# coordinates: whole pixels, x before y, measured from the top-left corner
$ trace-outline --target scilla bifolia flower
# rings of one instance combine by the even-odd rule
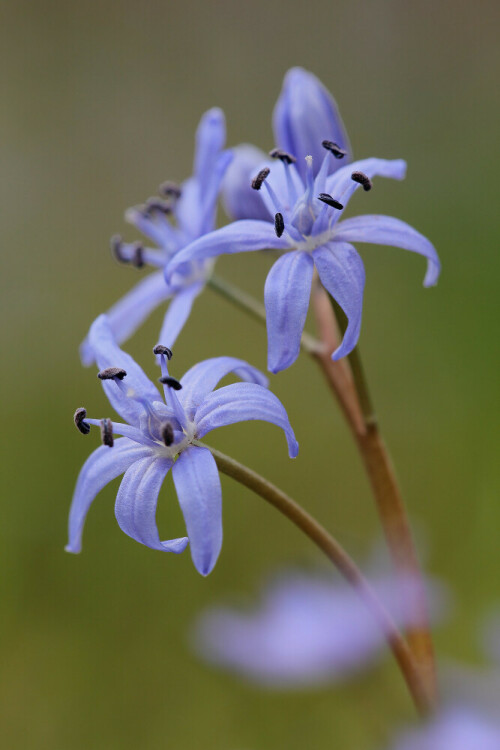
[[[167,364],[172,352],[160,344],[153,349],[160,361],[164,398],[132,358],[117,346],[107,318],[103,315],[96,320],[90,329],[88,342],[100,370],[98,374],[110,403],[126,423],[87,418],[85,408],[76,409],[75,423],[81,433],[88,434],[91,424],[100,428],[103,445],[91,454],[80,472],[70,510],[68,552],[79,552],[86,514],[97,493],[115,477],[124,474],[116,499],[115,512],[118,523],[124,532],[141,543],[154,549],[181,553],[189,541],[194,565],[202,575],[207,575],[215,565],[222,543],[221,490],[217,467],[209,449],[193,443],[216,428],[242,421],[261,420],[273,423],[285,431],[290,457],[297,456],[298,445],[282,403],[268,390],[265,376],[242,360],[226,357],[213,358],[194,365],[179,382],[169,374]],[[155,520],[158,492],[170,469],[186,525],[187,537],[161,542]],[[221,378],[232,372],[247,382],[233,384],[214,390]]]
[[[428,261],[424,287],[436,283],[441,268],[434,246],[421,234],[401,220],[386,216],[367,215],[340,221],[349,200],[357,189],[370,190],[374,176],[404,179],[406,168],[405,161],[370,158],[338,168],[338,164],[347,156],[347,149],[327,137],[338,123],[329,121],[325,108],[312,108],[311,113],[321,112],[313,124],[313,116],[305,106],[298,117],[296,102],[306,96],[307,87],[293,77],[275,110],[275,133],[287,146],[295,144],[297,148],[307,147],[308,153],[291,153],[281,147],[281,143],[269,153],[277,163],[273,166],[265,165],[255,172],[251,184],[261,199],[261,211],[256,218],[249,218],[244,208],[239,209],[240,191],[232,204],[232,213],[243,217],[231,224],[197,239],[174,257],[168,266],[167,274],[175,274],[182,263],[206,260],[220,255],[268,249],[278,250],[281,254],[268,275],[264,289],[268,335],[268,369],[275,373],[290,366],[298,356],[301,337],[308,309],[311,284],[315,267],[323,285],[346,313],[348,324],[342,343],[332,355],[335,360],[351,353],[360,335],[365,274],[363,262],[351,242],[377,243],[399,247],[423,255]],[[327,131],[312,149],[311,132],[316,137],[317,123]],[[323,87],[314,94],[319,101],[324,101]]]
[[[168,181],[159,187],[164,198],[151,198],[144,205],[128,209],[124,218],[159,247],[155,248],[146,247],[139,243],[124,243],[118,236],[111,239],[112,250],[117,260],[140,268],[146,265],[159,269],[142,280],[127,294],[107,311],[107,316],[116,341],[122,343],[129,338],[159,304],[171,300],[163,322],[159,340],[172,347],[190,314],[194,299],[201,293],[213,264],[208,261],[181,264],[166,284],[163,268],[183,247],[214,228],[218,195],[222,179],[233,154],[223,148],[225,141],[225,120],[222,110],[215,108],[205,113],[200,122],[197,132],[193,175],[180,186]],[[87,336],[80,349],[83,364],[90,365],[95,359]]]

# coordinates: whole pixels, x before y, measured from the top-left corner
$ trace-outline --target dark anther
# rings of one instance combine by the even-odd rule
[[[352,172],[351,179],[361,185],[365,191],[369,191],[372,187],[372,183],[369,177],[365,174],[361,172]]]
[[[283,150],[277,148],[273,148],[269,153],[269,157],[270,156],[275,159],[279,159],[283,162],[287,164],[296,163],[296,158],[292,155],[288,153]]]
[[[183,388],[181,384],[178,380],[173,377],[169,376],[163,376],[159,378],[159,382],[172,388],[175,390],[179,390]]]
[[[159,344],[158,344],[153,348],[153,353],[156,355],[162,355],[166,356],[168,360],[172,360],[171,359],[173,355],[172,351],[167,347],[163,345]]]
[[[327,140],[323,140],[322,145],[325,149],[331,152],[336,159],[342,159],[347,153],[347,151],[343,149],[335,143],[331,141]]]
[[[169,214],[173,211],[171,205],[167,202],[155,197],[151,197],[146,201],[144,209],[147,215],[155,212],[165,214]]]
[[[341,210],[344,206],[340,202],[336,200],[330,195],[326,193],[320,193],[317,197],[321,201],[334,208]]]
[[[110,447],[113,447],[114,443],[112,423],[109,418],[105,418],[100,421],[101,435],[101,439],[103,444]]]
[[[160,194],[166,197],[177,199],[181,197],[182,191],[181,187],[176,183],[172,181],[165,181],[159,186],[159,190]]]
[[[115,367],[110,367],[102,370],[97,374],[98,378],[102,380],[107,380],[116,378],[122,381],[127,374],[125,370],[121,368]]]
[[[144,248],[142,244],[138,242],[134,244],[133,249],[133,253],[130,262],[135,268],[141,268],[145,265],[143,256]]]
[[[270,169],[266,167],[260,171],[256,177],[252,180],[251,187],[256,190],[260,190],[263,183],[270,173]]]
[[[161,435],[164,443],[167,447],[171,445],[174,441],[174,433],[173,428],[170,422],[165,422],[161,427]]]
[[[85,408],[81,407],[75,411],[74,416],[74,422],[77,428],[81,433],[85,435],[89,434],[90,430],[90,425],[84,421],[86,417],[87,413]]]
[[[283,216],[283,215],[279,212],[275,214],[275,231],[278,238],[280,238],[281,237],[283,233],[285,228]]]
[[[114,235],[110,241],[110,246],[113,257],[118,261],[124,263],[128,262],[128,258],[122,253],[123,243],[122,238],[118,235]]]

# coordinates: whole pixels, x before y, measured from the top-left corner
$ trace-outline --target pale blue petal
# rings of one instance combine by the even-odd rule
[[[268,157],[263,151],[249,144],[242,144],[232,149],[234,158],[227,170],[222,183],[222,192],[224,208],[229,216],[233,219],[247,219],[272,220],[274,213],[270,214],[262,199],[263,191],[256,191],[251,186],[252,180]]]
[[[91,504],[96,496],[104,486],[123,473],[137,460],[151,455],[151,450],[142,446],[126,438],[120,438],[114,441],[114,447],[101,446],[91,454],[81,469],[74,492],[69,516],[68,541],[66,548],[68,552],[77,553],[81,551],[81,539],[86,516]]]
[[[354,172],[361,172],[371,179],[377,176],[399,180],[404,179],[406,174],[406,162],[400,159],[394,160],[389,160],[374,158],[369,158],[355,162],[340,169],[326,180],[326,192],[328,193],[345,207],[349,201],[354,192],[362,186],[359,183],[354,181],[351,176]],[[336,219],[341,216],[342,211],[336,211],[335,216]]]
[[[138,284],[107,311],[106,315],[111,330],[116,342],[120,344],[127,340],[148,317],[155,308],[171,296],[171,291],[165,282],[163,270],[149,275],[141,280]],[[80,354],[83,365],[88,366],[94,363],[95,359],[87,336],[80,346]]]
[[[199,573],[205,576],[211,572],[217,560],[222,544],[222,499],[219,475],[213,456],[208,449],[196,446],[189,446],[180,455],[173,467],[172,472],[180,506],[185,520],[193,562]]]
[[[208,184],[211,178],[213,169],[217,158],[224,145],[226,137],[225,117],[223,111],[218,108],[212,108],[203,115],[198,126],[196,134],[196,142],[194,166],[193,173],[201,186]]]
[[[325,152],[322,146],[322,140],[331,140],[348,152],[342,160],[331,159],[329,172],[333,172],[351,159],[351,150],[348,138],[334,99],[317,77],[302,68],[297,67],[289,70],[285,77],[282,90],[276,104],[273,116],[273,129],[277,146],[297,157],[297,167],[302,176],[306,175],[304,156],[312,155],[315,174],[319,171]]]
[[[88,343],[100,370],[110,367],[117,367],[122,368],[128,373],[120,385],[111,380],[102,380],[101,382],[107,396],[114,409],[129,423],[137,423],[144,412],[142,406],[127,394],[131,391],[150,402],[163,401],[158,390],[132,358],[118,346],[115,340],[106,315],[101,315],[93,322],[88,335]]]
[[[210,182],[201,186],[201,205],[199,210],[200,214],[199,233],[200,236],[214,229],[217,209],[217,202],[223,178],[233,158],[232,152],[228,150],[222,152],[217,159],[212,170]]]
[[[171,348],[175,343],[178,336],[185,324],[190,314],[193,303],[196,298],[204,288],[204,282],[197,282],[186,287],[177,293],[173,298],[169,306],[164,319],[160,333],[159,342]]]
[[[365,273],[362,260],[354,248],[347,243],[334,241],[313,251],[314,260],[321,282],[326,289],[342,308],[348,319],[348,324],[341,346],[332,354],[332,359],[337,360],[349,354],[355,347],[359,337],[361,325]]]
[[[434,247],[430,241],[416,230],[401,220],[391,217],[379,215],[365,215],[341,221],[337,226],[335,232],[335,241],[359,242],[372,243],[396,247],[415,252],[427,258],[427,270],[423,286],[428,287],[436,284],[440,273],[440,260]]]
[[[296,359],[300,350],[300,342],[307,314],[314,265],[310,253],[298,251],[292,251],[279,258],[272,267],[267,277],[264,291],[267,323],[268,343],[268,368],[271,372],[276,373],[290,366]]]
[[[273,423],[285,431],[290,458],[294,458],[298,453],[298,445],[288,419],[285,409],[277,397],[265,388],[253,383],[238,383],[223,387],[210,393],[199,406],[195,414],[195,421],[197,425],[197,435],[200,439],[209,432],[219,427],[228,425],[243,421],[261,420]]]
[[[181,379],[182,389],[179,393],[180,400],[185,409],[190,411],[199,405],[208,394],[214,390],[220,380],[232,372],[244,381],[256,383],[264,387],[268,387],[268,380],[266,376],[243,360],[230,357],[217,357],[200,362],[188,370]]]
[[[184,537],[160,542],[155,516],[159,491],[164,480],[173,463],[170,459],[165,458],[151,457],[151,452],[148,457],[141,459],[133,464],[127,471],[120,485],[115,506],[115,514],[120,528],[128,535],[137,541],[153,549],[177,553],[183,552],[188,543],[188,539]]]

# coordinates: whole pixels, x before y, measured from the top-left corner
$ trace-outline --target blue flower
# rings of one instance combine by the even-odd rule
[[[222,110],[214,108],[204,114],[198,127],[193,175],[180,186],[167,182],[159,188],[167,200],[152,198],[144,205],[129,209],[124,218],[160,248],[145,247],[140,243],[125,243],[116,237],[112,239],[112,249],[118,260],[140,267],[147,264],[159,270],[142,280],[127,294],[108,310],[107,316],[117,343],[124,343],[160,303],[171,300],[163,322],[159,339],[172,347],[189,316],[195,298],[200,294],[211,271],[212,262],[206,261],[182,264],[166,284],[164,276],[164,267],[182,248],[214,228],[218,196],[223,176],[232,158],[232,152],[223,149],[225,141],[225,120]],[[94,356],[87,336],[80,349],[83,365],[93,364]]]
[[[164,398],[132,358],[118,347],[106,316],[102,315],[93,324],[89,333],[89,343],[100,371],[99,376],[109,401],[126,423],[87,418],[85,408],[77,409],[74,423],[86,435],[91,425],[99,426],[104,444],[91,454],[80,472],[70,511],[68,552],[80,552],[84,522],[91,503],[99,491],[114,478],[124,474],[116,499],[115,512],[118,523],[124,532],[141,543],[154,549],[179,553],[184,550],[189,539],[194,566],[204,576],[213,569],[222,544],[221,489],[217,468],[210,450],[193,443],[216,428],[245,420],[264,420],[275,424],[285,431],[290,458],[297,455],[298,445],[282,403],[268,390],[265,376],[242,360],[226,357],[209,359],[192,367],[179,382],[168,374],[167,360],[172,354],[167,347],[159,345],[153,350],[160,360]],[[188,536],[161,542],[156,525],[155,516],[158,494],[163,481],[171,469]],[[232,372],[246,381],[214,390],[221,378]],[[123,436],[115,441],[114,434]]]
[[[424,286],[435,285],[441,265],[433,245],[421,234],[401,220],[387,216],[367,215],[340,221],[348,202],[357,189],[371,190],[374,176],[404,179],[406,168],[405,161],[371,158],[340,166],[349,155],[337,113],[317,79],[301,70],[290,73],[275,111],[275,134],[283,139],[270,154],[279,163],[261,163],[255,171],[256,151],[247,145],[236,155],[226,186],[226,206],[238,221],[197,239],[173,258],[167,269],[167,274],[174,274],[183,263],[204,260],[220,255],[268,249],[278,250],[281,255],[269,273],[264,289],[268,335],[268,369],[275,373],[290,366],[298,356],[301,336],[306,318],[314,269],[324,286],[345,312],[348,324],[342,343],[331,357],[336,360],[350,353],[356,344],[360,333],[365,275],[363,262],[351,242],[379,243],[398,247],[424,255],[428,262]],[[261,198],[260,208],[247,201],[241,183],[247,176],[251,163],[254,168],[252,184],[254,195]],[[291,153],[281,148],[281,143],[306,149],[306,153]],[[300,109],[296,103],[302,101],[316,100],[318,105]],[[321,159],[311,156],[311,151],[324,153]],[[227,199],[231,186],[234,190],[234,200]],[[342,145],[328,137],[332,132]],[[326,132],[322,142],[318,131]],[[318,137],[317,149],[312,139]]]

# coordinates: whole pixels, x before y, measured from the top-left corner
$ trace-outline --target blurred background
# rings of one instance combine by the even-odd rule
[[[223,477],[225,543],[218,564],[207,580],[196,574],[189,555],[163,556],[134,542],[120,531],[112,514],[117,481],[99,495],[89,514],[81,556],[65,554],[67,514],[78,470],[97,442],[96,433],[84,440],[71,423],[74,409],[84,404],[93,416],[112,416],[93,370],[80,367],[77,347],[92,320],[140,278],[136,270],[114,264],[107,246],[116,231],[133,241],[139,237],[123,223],[123,209],[147,199],[164,179],[182,180],[191,173],[194,132],[202,112],[216,104],[226,111],[229,145],[245,141],[272,148],[271,113],[286,69],[299,64],[316,73],[336,97],[356,156],[405,157],[410,168],[404,184],[380,180],[368,198],[358,192],[350,212],[388,213],[409,222],[433,241],[444,264],[438,287],[423,290],[424,262],[412,253],[364,245],[367,280],[361,347],[377,409],[421,543],[427,571],[448,584],[455,600],[451,618],[435,635],[440,659],[476,663],[481,659],[476,637],[481,620],[500,600],[498,568],[498,335],[498,138],[499,6],[495,0],[477,2],[412,0],[288,0],[196,2],[34,2],[0,2],[0,118],[2,289],[2,496],[0,532],[0,718],[4,747],[103,750],[170,747],[268,750],[334,746],[349,750],[383,749],[393,728],[414,716],[405,688],[390,657],[366,675],[331,688],[289,693],[259,690],[198,662],[188,647],[190,624],[201,609],[231,595],[250,598],[268,572],[286,561],[316,563],[315,553],[297,531],[258,498]],[[301,446],[299,458],[290,463],[282,435],[272,426],[249,423],[214,434],[213,444],[261,472],[308,506],[362,562],[380,533],[368,486],[349,434],[314,364],[303,356],[293,368],[272,378],[272,388],[285,404]],[[265,331],[208,289],[197,303],[176,347],[173,373],[179,376],[198,359],[223,354],[242,357],[265,370]],[[245,255],[220,259],[217,272],[261,298],[269,259]],[[152,353],[163,315],[160,309],[126,346],[152,377],[156,377]],[[158,523],[168,537],[182,532],[182,520],[170,479],[160,494]]]

